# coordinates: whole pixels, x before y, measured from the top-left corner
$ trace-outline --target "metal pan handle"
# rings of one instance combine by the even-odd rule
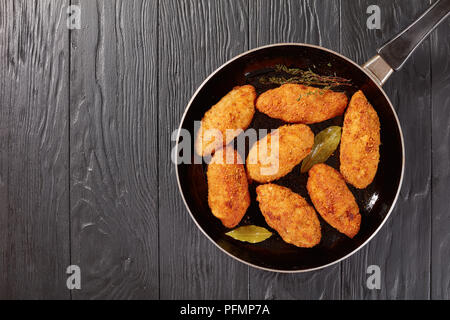
[[[438,0],[417,19],[409,26],[377,50],[378,54],[372,58],[363,66],[377,81],[382,86],[392,73],[399,70],[414,51],[422,42],[443,20],[449,16],[450,12],[450,0]]]

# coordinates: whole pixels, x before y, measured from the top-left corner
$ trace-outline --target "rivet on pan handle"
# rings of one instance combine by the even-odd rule
[[[363,67],[372,77],[378,84],[382,86],[393,72],[394,71],[390,66],[380,55],[377,55],[373,57],[363,65]]]
[[[379,54],[372,58],[363,66],[374,79],[382,86],[392,73],[399,70],[414,51],[440,23],[448,17],[450,13],[450,0],[438,0],[431,6],[417,19],[409,26],[377,50]]]

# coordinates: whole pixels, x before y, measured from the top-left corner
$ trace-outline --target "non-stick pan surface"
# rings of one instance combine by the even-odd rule
[[[298,272],[320,268],[341,260],[360,248],[373,237],[386,220],[396,201],[403,176],[404,152],[402,136],[397,117],[388,98],[380,87],[357,64],[334,52],[320,47],[303,44],[280,44],[255,49],[232,60],[223,66],[208,78],[193,97],[185,113],[180,128],[187,129],[194,139],[194,121],[200,121],[206,111],[235,86],[247,84],[255,85],[258,94],[275,86],[260,84],[259,77],[273,74],[273,67],[278,64],[304,69],[311,69],[320,75],[335,75],[352,80],[352,88],[342,88],[350,97],[358,89],[362,90],[379,115],[381,126],[380,163],[375,179],[365,190],[359,190],[349,186],[356,199],[362,215],[361,230],[355,238],[350,239],[330,226],[320,218],[322,230],[322,241],[314,248],[299,248],[284,242],[275,231],[273,236],[264,242],[252,244],[235,240],[225,235],[228,230],[212,214],[208,206],[207,195],[206,164],[179,164],[176,169],[180,189],[185,202],[193,218],[202,231],[218,246],[233,257],[256,267],[283,272]],[[288,187],[312,203],[306,190],[307,173],[301,174],[299,164],[290,174],[272,183]],[[261,213],[256,200],[255,188],[258,184],[254,182],[250,186],[251,204],[240,225],[256,224],[270,229]],[[272,119],[257,111],[250,127],[256,129],[274,129],[286,123],[280,120]],[[331,125],[343,125],[343,116],[309,126],[315,134]],[[339,148],[326,163],[339,170]]]

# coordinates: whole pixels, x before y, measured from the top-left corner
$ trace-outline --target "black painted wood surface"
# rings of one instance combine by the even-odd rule
[[[157,97],[157,4],[153,1],[81,1],[72,3],[80,5],[85,20],[83,29],[71,33],[70,147],[71,235],[72,263],[80,266],[82,273],[82,290],[73,290],[73,298],[80,299],[94,298],[105,299],[159,298],[158,201],[158,155],[156,151],[158,146]]]
[[[375,54],[377,48],[421,13],[429,4],[428,0],[321,1],[305,0],[115,0],[19,1],[0,1],[0,298],[119,299],[420,299],[448,299],[450,295],[449,240],[450,218],[448,197],[450,190],[450,100],[447,95],[450,88],[450,22],[446,21],[418,49],[402,70],[389,79],[385,89],[398,113],[405,139],[407,161],[403,187],[395,209],[380,233],[362,250],[345,261],[320,271],[301,274],[276,274],[247,267],[222,253],[198,230],[184,206],[178,191],[170,152],[174,144],[170,136],[178,126],[185,107],[195,90],[210,73],[230,58],[251,48],[278,42],[303,42],[326,46],[362,63]],[[79,265],[82,271],[82,289],[69,291],[66,287],[66,268],[71,264]],[[66,8],[70,3],[82,9],[80,30],[66,29]],[[381,8],[381,30],[370,30],[366,27],[367,7],[374,4]],[[369,290],[366,285],[368,265],[381,266],[381,290]]]
[[[431,137],[432,143],[432,183],[431,190],[432,209],[431,266],[431,299],[450,299],[450,265],[449,261],[450,245],[450,203],[449,199],[450,195],[450,85],[450,62],[449,58],[450,48],[450,40],[449,36],[450,26],[450,21],[446,20],[444,25],[431,35],[431,83],[432,133]]]
[[[69,176],[68,165],[69,161],[68,146],[69,123],[68,118],[69,94],[69,34],[63,19],[68,1],[21,1],[9,0],[0,2],[0,144],[1,148],[0,173],[0,298],[49,299],[57,298],[70,299],[70,292],[66,287],[66,268],[70,263]]]

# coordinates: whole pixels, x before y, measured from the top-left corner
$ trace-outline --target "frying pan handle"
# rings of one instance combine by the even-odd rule
[[[429,8],[416,20],[409,26],[377,50],[378,54],[367,62],[363,67],[382,85],[393,72],[399,70],[414,51],[422,42],[443,20],[449,16],[450,12],[450,0],[438,0]]]

